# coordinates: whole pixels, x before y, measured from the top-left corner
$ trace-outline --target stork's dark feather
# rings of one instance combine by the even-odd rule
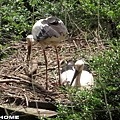
[[[34,39],[38,41],[42,40],[46,40],[47,38],[56,37],[56,38],[60,37],[60,36],[65,34],[67,33],[67,29],[62,21],[56,17],[47,17],[49,18],[38,20],[40,21],[37,21],[33,27],[32,31],[33,37]]]
[[[73,70],[74,64],[74,62],[73,61],[69,61],[69,62],[66,63],[68,64],[65,64],[61,71],[61,73],[65,72],[67,70]]]
[[[38,34],[37,36],[36,34],[37,40],[37,41],[44,40],[48,38],[54,37],[53,36],[58,38],[58,37],[61,35],[50,26],[45,26],[41,29],[40,30]]]
[[[48,18],[48,24],[55,25],[57,25],[59,20],[61,20],[56,17],[50,17],[52,18]]]
[[[73,69],[75,65],[75,61],[68,61],[67,64],[66,63],[62,69],[61,73],[65,72],[67,70],[73,70]],[[84,67],[83,70],[85,70],[91,73],[90,66],[88,64],[84,63]]]

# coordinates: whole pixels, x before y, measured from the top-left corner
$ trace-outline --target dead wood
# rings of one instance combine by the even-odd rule
[[[48,46],[45,50],[46,50],[46,54],[48,62],[48,74],[49,90],[47,91],[44,89],[46,80],[45,81],[46,76],[45,69],[45,63],[43,53],[41,48],[42,47],[37,44],[33,46],[32,47],[31,60],[29,65],[26,60],[27,49],[24,47],[28,45],[27,44],[23,42],[21,44],[21,42],[6,49],[18,49],[18,51],[5,60],[1,62],[0,63],[0,87],[1,95],[3,98],[7,96],[13,98],[14,98],[14,100],[20,99],[24,100],[26,105],[30,106],[30,100],[41,100],[42,102],[49,101],[58,101],[56,102],[63,101],[68,101],[66,93],[61,93],[58,86],[57,85],[58,81],[57,68],[57,63],[55,51],[53,48]],[[73,60],[73,58],[78,59],[81,57],[85,57],[83,56],[79,56],[83,54],[82,52],[86,50],[87,51],[91,51],[92,53],[87,52],[84,54],[88,56],[91,54],[93,55],[97,53],[98,55],[98,44],[92,40],[87,40],[84,35],[79,35],[81,36],[72,37],[68,39],[65,40],[67,41],[61,41],[60,47],[58,47],[61,63],[62,65],[62,60],[66,61]],[[2,100],[1,98],[0,103],[4,103],[4,99]],[[76,52],[76,48],[81,51],[80,52]],[[35,89],[35,92],[33,92],[33,85]],[[10,94],[16,95],[14,96],[10,96]],[[96,47],[96,50],[92,49]],[[17,97],[21,96],[20,97],[20,98]],[[8,95],[6,94],[9,93]]]
[[[28,76],[31,77],[33,77],[31,76],[37,73],[38,64],[37,60],[33,60],[32,63],[32,68],[29,73]]]
[[[20,79],[0,79],[0,83],[8,83],[12,82],[16,83],[27,84],[30,86],[32,86],[32,84],[41,91],[43,92],[47,92],[46,91],[43,87],[38,85],[39,84],[33,83],[32,82],[22,79],[18,78]]]

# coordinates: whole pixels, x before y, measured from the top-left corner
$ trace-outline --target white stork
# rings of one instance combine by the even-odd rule
[[[27,60],[30,60],[31,48],[32,44],[35,43],[40,43],[41,46],[43,50],[44,56],[46,67],[46,89],[48,89],[48,82],[47,78],[48,80],[47,69],[47,58],[45,52],[45,48],[47,45],[51,45],[54,46],[54,47],[56,51],[57,59],[58,67],[59,83],[60,86],[60,70],[59,59],[58,55],[57,46],[60,42],[60,41],[65,39],[65,37],[68,32],[66,27],[63,22],[59,18],[55,17],[48,17],[45,19],[41,19],[37,21],[34,25],[32,29],[32,35],[28,35],[26,38],[26,39],[28,43],[28,49]]]
[[[74,63],[72,62],[68,62],[66,69],[67,70],[63,70],[60,76],[61,82],[61,84],[65,85],[66,84],[70,84],[71,86],[83,88],[83,87],[89,89],[92,87],[90,86],[94,86],[94,82],[93,75],[89,72],[85,70],[83,70],[84,66],[84,62],[83,60],[79,60]]]

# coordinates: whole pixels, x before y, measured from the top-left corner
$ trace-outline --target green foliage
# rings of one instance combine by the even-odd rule
[[[94,64],[93,62],[94,69],[98,75],[99,76],[98,81],[98,85],[101,84],[102,84],[101,88],[102,87],[107,91],[108,95],[108,102],[109,100],[111,104],[114,104],[115,103],[115,99],[114,99],[115,97],[120,98],[120,95],[118,91],[120,90],[120,66],[119,68],[120,64],[120,54],[119,56],[120,50],[120,42],[118,41],[116,41],[117,47],[115,44],[114,46],[112,42],[109,43],[111,47],[111,49],[110,50],[106,50],[98,56],[98,58],[95,57],[94,60],[95,58]],[[117,106],[117,105],[118,104],[114,105]],[[113,103],[111,102],[114,101]],[[112,96],[112,100],[111,98]]]
[[[7,59],[9,55],[13,54],[16,50],[12,49],[10,49],[10,45],[8,44],[4,45],[4,46],[0,44],[0,61],[3,60]]]
[[[70,1],[64,0],[53,1],[43,0],[29,0],[31,1],[25,0],[27,1],[23,0],[12,1],[2,0],[0,4],[1,4],[1,9],[0,7],[1,13],[1,40],[7,38],[14,38],[16,39],[21,38],[25,38],[27,34],[31,33],[31,28],[35,21],[50,15],[57,16],[67,23],[67,24],[69,31],[76,34],[80,32],[79,30],[83,30],[87,31],[92,29],[95,30],[98,26],[99,25],[98,20],[99,20],[101,28],[100,30],[102,31],[109,36],[114,37],[119,37],[118,34],[120,31],[120,21],[119,23],[120,15],[120,4],[119,0],[111,1],[107,0],[107,1],[100,0],[102,1],[93,0],[95,1],[87,0],[68,0]],[[76,29],[77,26],[77,31]]]
[[[7,47],[8,43],[14,39],[18,40],[25,39],[26,35],[31,33],[31,29],[36,20],[52,15],[57,16],[63,20],[67,26],[70,33],[74,34],[78,34],[82,31],[92,34],[91,37],[93,40],[93,35],[96,31],[99,32],[101,38],[108,39],[107,44],[108,42],[110,50],[106,50],[100,54],[93,57],[93,63],[90,64],[97,75],[95,79],[96,83],[96,87],[93,89],[92,94],[88,91],[79,91],[75,89],[67,89],[67,92],[70,92],[68,97],[72,102],[71,106],[74,106],[70,110],[67,105],[63,105],[59,104],[58,108],[59,115],[54,119],[59,120],[73,120],[71,119],[80,120],[110,120],[110,114],[109,110],[113,113],[111,113],[113,120],[118,120],[118,116],[120,116],[120,102],[119,104],[120,98],[120,57],[120,44],[119,40],[120,26],[120,0],[93,0],[95,1],[87,0],[57,0],[59,1],[53,0],[54,1],[48,0],[14,0],[10,1],[6,0],[1,0],[0,5],[0,58],[7,56],[10,51],[6,52]],[[107,95],[107,100],[106,98]]]
[[[2,10],[2,18],[1,23],[2,31],[1,36],[2,34],[3,39],[8,38],[17,38],[17,39],[21,37],[23,33],[29,31],[27,30],[31,28],[30,27],[29,23],[31,23],[31,22],[27,20],[30,19],[31,19],[29,15],[30,15],[30,13],[24,5],[24,2],[22,0],[20,1],[9,1],[6,5],[6,1],[2,3],[1,12]],[[27,11],[27,15],[26,13]]]
[[[118,116],[120,116],[120,102],[119,104],[120,98],[120,55],[119,57],[120,49],[120,42],[118,41],[116,41],[117,46],[113,44],[114,43],[108,41],[108,43],[111,47],[110,50],[106,50],[99,54],[93,57],[93,61],[94,62],[90,63],[93,69],[97,75],[94,79],[96,84],[96,85],[92,91],[90,91],[86,90],[82,91],[78,88],[78,89],[67,87],[69,88],[65,88],[62,90],[63,92],[68,94],[68,97],[71,102],[72,103],[68,105],[64,105],[60,104],[58,106],[59,109],[58,110],[59,115],[54,119],[57,120],[73,120],[71,119],[80,120],[118,120]]]
[[[120,50],[120,42],[118,41],[116,41],[116,44],[118,45],[115,45],[111,42],[108,41],[110,46],[110,50],[106,50],[96,57],[94,57],[94,61],[92,65],[94,70],[95,70],[98,76],[96,79],[96,89],[95,89],[98,96],[99,97],[103,100],[105,100],[105,96],[106,94],[108,107],[111,110],[113,110],[112,115],[113,119],[115,120],[118,118],[116,117],[120,115],[120,105],[118,101],[120,101],[120,91],[119,93],[120,87],[120,61],[120,54],[119,56]],[[106,103],[104,107],[107,106]],[[115,112],[118,111],[117,113]]]

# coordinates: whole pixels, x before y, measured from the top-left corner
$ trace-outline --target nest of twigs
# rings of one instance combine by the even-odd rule
[[[12,46],[8,48],[11,49],[17,50],[14,54],[10,55],[9,58],[4,61],[3,60],[0,64],[0,84],[1,98],[0,103],[14,103],[18,100],[16,99],[21,99],[25,101],[26,105],[28,105],[29,101],[33,100],[37,100],[45,102],[66,102],[70,101],[66,98],[67,95],[63,93],[60,92],[60,87],[58,87],[58,73],[56,56],[55,51],[50,45],[46,49],[46,53],[48,61],[48,72],[49,90],[45,90],[45,64],[42,50],[40,45],[38,44],[33,46],[32,49],[31,60],[29,64],[29,66],[26,59],[27,50],[27,46],[26,42],[22,41],[19,42],[19,43],[11,45]],[[75,59],[79,59],[84,57],[86,59],[90,59],[90,56],[94,55],[96,53],[96,49],[98,49],[101,42],[97,42],[94,40],[87,40],[82,36],[78,36],[66,40],[61,42],[61,43],[58,47],[59,54],[61,66],[62,66],[63,61],[65,61]],[[19,104],[24,105],[21,101]]]

